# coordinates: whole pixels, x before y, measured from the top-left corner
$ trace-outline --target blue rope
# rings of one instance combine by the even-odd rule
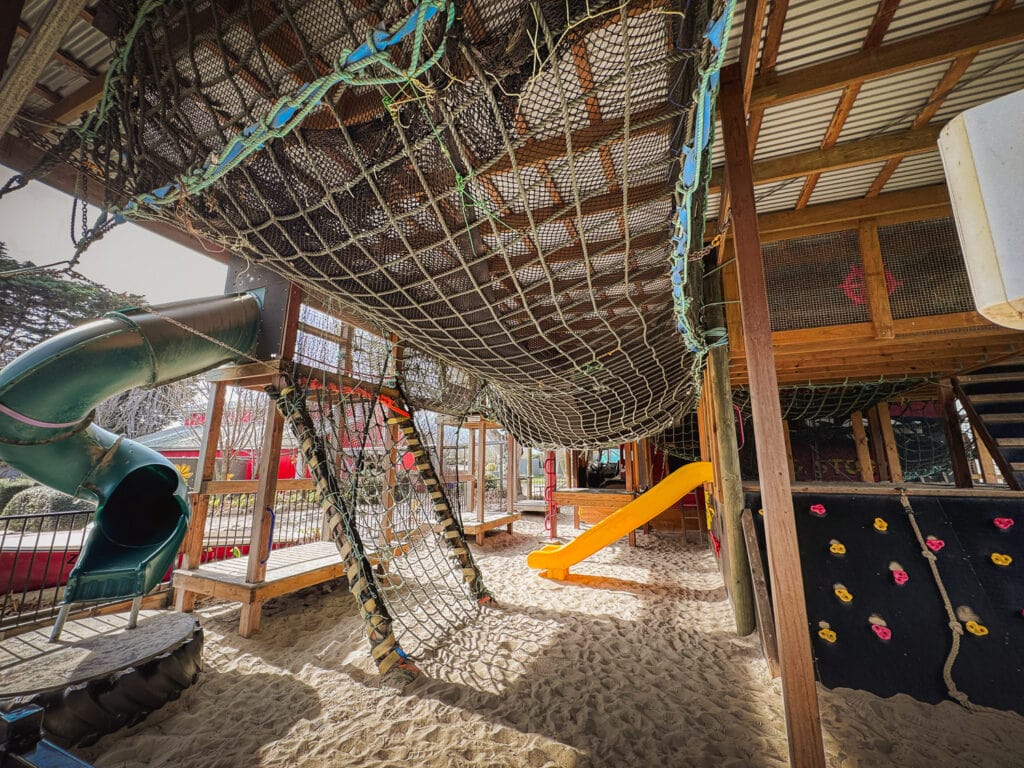
[[[737,0],[728,0],[720,17],[710,20],[704,34],[714,52],[700,73],[699,85],[695,93],[696,111],[693,138],[681,149],[682,162],[676,189],[678,203],[674,220],[673,251],[670,257],[674,307],[678,330],[683,334],[688,350],[699,357],[704,357],[709,349],[726,343],[725,329],[709,329],[703,332],[692,325],[688,317],[693,301],[686,295],[689,257],[695,246],[696,235],[703,233],[703,222],[694,221],[692,205],[696,195],[706,191],[709,169],[703,167],[703,157],[713,138],[713,121],[715,101],[718,93],[720,70],[724,61],[725,49]]]

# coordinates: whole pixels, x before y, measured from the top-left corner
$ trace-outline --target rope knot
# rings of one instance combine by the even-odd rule
[[[964,634],[964,630],[962,624],[957,620],[951,619],[948,624],[949,628],[953,631],[954,634],[962,636]]]

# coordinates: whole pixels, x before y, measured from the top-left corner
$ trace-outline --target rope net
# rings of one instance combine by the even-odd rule
[[[705,350],[720,339],[719,329],[702,329],[701,258],[714,96],[735,0],[689,0],[681,8],[661,0],[635,2],[566,0],[426,1],[417,6],[386,0],[353,4],[311,0],[234,0],[214,3],[179,0],[111,0],[124,29],[100,106],[59,149],[77,154],[101,179],[108,193],[107,209],[79,244],[80,250],[124,217],[173,220],[238,254],[284,275],[323,302],[337,302],[402,340],[411,401],[455,414],[483,379],[493,415],[525,445],[594,448],[657,433],[695,408]]]
[[[365,619],[373,657],[383,674],[431,648],[470,621],[487,592],[464,539],[457,499],[451,502],[436,472],[436,414],[411,413],[396,393],[380,383],[372,392],[332,375],[304,377],[272,394],[299,444],[306,465],[317,482],[327,527],[346,565],[349,586]]]

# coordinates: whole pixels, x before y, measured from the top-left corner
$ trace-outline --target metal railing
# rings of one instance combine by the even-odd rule
[[[93,521],[94,510],[11,515],[0,518],[0,632],[19,626],[39,623],[55,616],[58,612],[68,575],[76,562],[85,538],[87,526]]]

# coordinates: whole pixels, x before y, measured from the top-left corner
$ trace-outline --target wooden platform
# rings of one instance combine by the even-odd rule
[[[139,666],[172,648],[178,646],[196,630],[196,620],[187,614],[165,611],[141,611],[136,629],[128,630],[128,613],[113,614],[68,621],[58,642],[48,643],[49,626],[0,641],[0,699],[66,688],[77,683],[105,678],[125,668]]]
[[[176,570],[173,575],[173,585],[176,591],[200,594],[241,603],[243,607],[239,633],[245,638],[258,631],[260,608],[265,600],[337,578],[345,575],[343,563],[334,542],[316,542],[272,551],[267,559],[265,580],[257,583],[246,582],[248,558],[237,558],[207,563],[198,568],[190,570]]]
[[[529,499],[531,500],[523,499],[515,502],[514,506],[515,512],[520,512],[546,514],[548,507],[547,502],[543,500]]]
[[[464,521],[464,531],[467,536],[475,536],[476,544],[483,544],[486,532],[495,529],[506,526],[509,534],[513,532],[513,523],[521,519],[521,515],[518,511],[511,513],[489,513],[482,522],[476,520]]]
[[[553,495],[556,505],[573,507],[573,524],[575,529],[579,529],[582,523],[593,525],[603,520],[634,499],[636,495],[631,491],[594,488],[569,488],[555,491]],[[630,531],[629,538],[629,546],[636,546],[635,532]]]

